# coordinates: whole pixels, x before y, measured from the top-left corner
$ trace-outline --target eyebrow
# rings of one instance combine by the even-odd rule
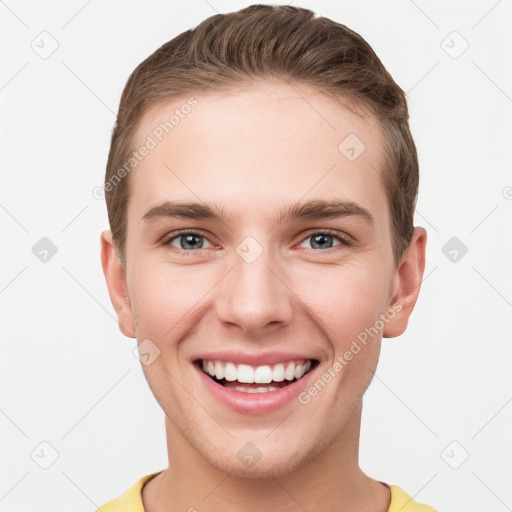
[[[359,217],[373,227],[375,223],[375,219],[369,211],[360,205],[352,201],[340,200],[312,200],[305,203],[297,203],[279,209],[276,218],[276,225],[293,220],[314,220],[333,219],[347,217]],[[147,223],[164,218],[178,218],[200,220],[211,220],[218,221],[224,224],[233,218],[233,214],[228,215],[224,208],[220,208],[214,204],[206,203],[171,201],[166,201],[151,208],[143,215],[141,222]]]

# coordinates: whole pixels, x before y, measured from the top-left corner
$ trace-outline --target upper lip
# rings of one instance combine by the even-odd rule
[[[212,352],[199,354],[193,358],[193,361],[200,360],[217,361],[222,361],[231,362],[237,364],[246,364],[252,366],[273,365],[290,361],[305,360],[310,360],[315,361],[316,359],[311,356],[296,352],[270,352],[266,353],[250,354],[238,352],[219,351],[221,352]]]

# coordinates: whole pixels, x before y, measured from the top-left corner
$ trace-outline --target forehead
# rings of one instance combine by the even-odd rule
[[[128,211],[140,219],[149,206],[165,200],[181,199],[206,200],[217,203],[229,211],[255,209],[264,210],[288,202],[334,196],[364,203],[379,216],[378,208],[385,208],[386,199],[380,174],[384,161],[381,128],[374,117],[354,112],[341,102],[305,85],[269,81],[238,90],[183,96],[159,102],[148,109],[139,124],[134,141],[134,149],[147,145],[150,138],[152,148],[131,173],[132,189]]]

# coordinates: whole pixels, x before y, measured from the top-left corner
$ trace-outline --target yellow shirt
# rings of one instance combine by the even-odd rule
[[[144,512],[141,494],[142,489],[145,483],[161,472],[156,472],[143,477],[139,480],[127,491],[119,497],[110,501],[101,507],[95,512]],[[406,492],[396,485],[389,485],[391,492],[391,500],[388,512],[437,512],[437,510],[429,506],[413,500]]]

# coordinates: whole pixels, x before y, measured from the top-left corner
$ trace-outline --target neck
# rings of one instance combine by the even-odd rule
[[[359,468],[358,457],[362,401],[355,408],[343,428],[327,448],[305,460],[301,466],[284,475],[269,476],[264,478],[243,478],[220,470],[211,464],[193,448],[170,421],[166,419],[167,444],[169,455],[169,467],[143,487],[142,498],[146,512],[204,511],[213,512],[229,512],[243,510],[247,512],[266,510],[285,512],[328,510],[339,512],[349,512],[362,509],[374,512],[387,512],[390,500],[389,489],[380,483],[367,477]]]

